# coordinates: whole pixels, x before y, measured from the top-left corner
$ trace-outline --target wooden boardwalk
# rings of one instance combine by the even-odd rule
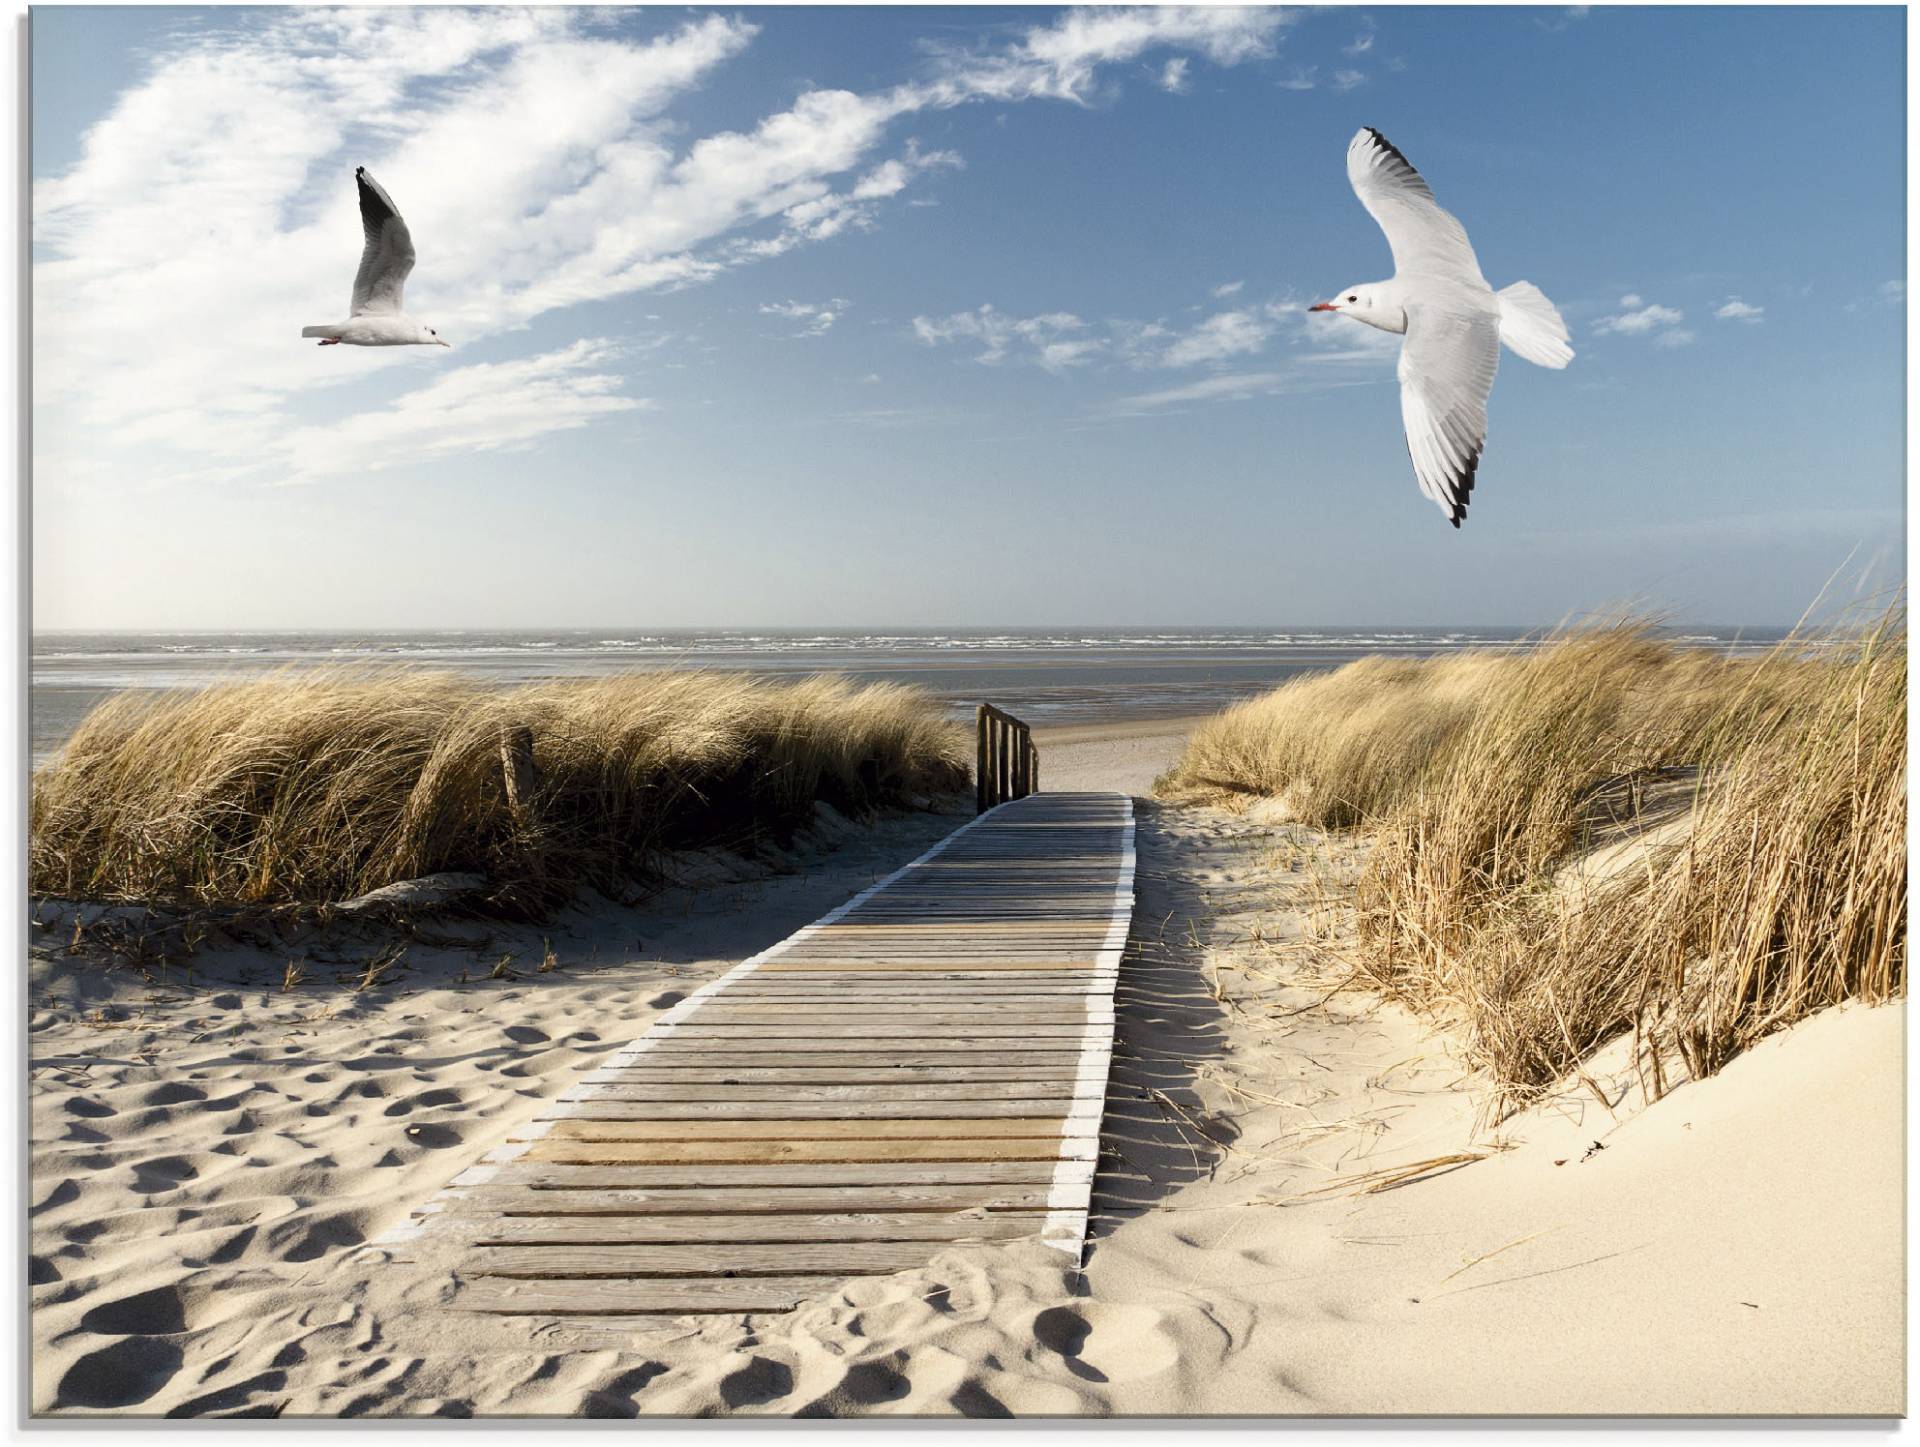
[[[946,1244],[1037,1236],[1079,1259],[1083,1245],[1113,1037],[1113,989],[1131,915],[1134,862],[1131,800],[1116,794],[1035,794],[985,812],[898,873],[688,997],[420,1211],[417,1232],[447,1233],[459,1241],[457,1310],[566,1317],[781,1310],[852,1277],[919,1266]]]

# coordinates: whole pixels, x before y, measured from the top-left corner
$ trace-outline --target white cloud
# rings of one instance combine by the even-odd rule
[[[1588,17],[1592,7],[1588,5],[1575,5],[1563,8],[1555,18],[1550,20],[1535,18],[1535,24],[1540,28],[1550,33],[1562,32]]]
[[[1724,320],[1734,320],[1751,323],[1759,323],[1765,316],[1765,307],[1749,304],[1736,296],[1727,299],[1714,313],[1716,318]]]
[[[1188,57],[1180,56],[1167,61],[1161,71],[1158,82],[1163,89],[1171,93],[1178,94],[1185,93],[1190,87],[1189,69],[1190,61]]]
[[[1255,396],[1275,394],[1286,389],[1291,375],[1283,372],[1222,374],[1172,388],[1130,396],[1116,401],[1111,410],[1125,414],[1133,414],[1166,409],[1188,402],[1230,400],[1244,400]]]
[[[915,317],[913,334],[927,346],[972,344],[976,361],[989,365],[1024,360],[1058,373],[1081,367],[1109,373],[1211,369],[1216,375],[1174,387],[1123,397],[1100,408],[1111,415],[1138,415],[1188,403],[1238,399],[1268,391],[1308,392],[1389,378],[1401,339],[1334,318],[1309,313],[1300,301],[1276,300],[1215,313],[1186,330],[1158,321],[1114,319],[1095,325],[1065,310],[1019,319],[988,306],[943,317]],[[1283,344],[1287,352],[1265,371],[1225,372],[1228,363],[1268,353]]]
[[[1085,364],[1106,348],[1105,340],[1086,335],[1087,324],[1073,313],[1057,312],[1026,318],[1012,317],[987,304],[974,311],[958,313],[942,318],[915,316],[912,325],[916,338],[930,346],[966,341],[980,344],[975,360],[987,365],[998,364],[1017,348],[1044,367],[1057,372]]]
[[[1376,37],[1376,28],[1373,21],[1368,19],[1364,30],[1357,34],[1350,44],[1342,48],[1343,53],[1352,57],[1357,57],[1365,54],[1372,50]]]
[[[1272,56],[1277,34],[1293,23],[1296,13],[1277,7],[1169,6],[1094,7],[1070,10],[1053,24],[1028,30],[1014,46],[1000,52],[948,52],[946,74],[929,90],[933,105],[974,97],[1002,101],[1046,97],[1086,103],[1092,100],[1100,67],[1134,61],[1153,49],[1169,48],[1192,52],[1218,65],[1229,66]]]
[[[616,360],[615,344],[605,340],[583,340],[557,351],[508,362],[458,366],[425,385],[402,394],[386,408],[360,411],[338,422],[294,430],[276,442],[269,465],[284,480],[307,480],[331,474],[376,472],[399,463],[521,446],[554,432],[574,430],[609,415],[648,408],[649,401],[618,394],[621,377],[595,369]]]
[[[1332,79],[1332,84],[1335,90],[1342,93],[1349,92],[1365,82],[1367,78],[1364,73],[1350,69],[1335,70]]]
[[[844,298],[835,298],[825,303],[809,303],[791,301],[762,304],[758,309],[761,314],[778,317],[800,324],[794,335],[807,337],[824,335],[844,313],[849,304]]]
[[[1232,296],[1241,291],[1244,286],[1244,280],[1237,280],[1222,284],[1212,289],[1211,296],[1216,299],[1224,299]]]
[[[1263,349],[1274,330],[1273,318],[1260,308],[1247,308],[1215,314],[1166,349],[1160,361],[1163,366],[1178,368],[1221,362],[1233,357],[1257,353]]]
[[[1653,346],[1665,349],[1679,348],[1693,343],[1696,339],[1696,334],[1690,330],[1677,327],[1673,329],[1661,332],[1654,337]]]
[[[951,151],[885,150],[904,117],[979,100],[1094,99],[1103,68],[1166,49],[1224,66],[1266,57],[1293,16],[1284,10],[1168,7],[1071,11],[986,49],[936,56],[923,76],[871,94],[813,89],[740,130],[688,136],[669,110],[752,43],[758,27],[734,16],[704,15],[645,39],[629,39],[594,13],[555,8],[283,10],[220,24],[161,50],[86,135],[78,161],[35,186],[36,462],[45,476],[112,486],[134,476],[223,476],[267,469],[279,437],[352,405],[334,390],[421,359],[410,352],[302,346],[299,327],[340,318],[360,233],[350,169],[364,161],[408,215],[420,256],[407,306],[458,346],[505,335],[563,307],[691,283],[868,226],[926,172],[960,163]]]
[[[1629,293],[1620,299],[1621,312],[1600,319],[1592,326],[1595,334],[1644,335],[1678,327],[1685,317],[1681,310],[1646,302],[1639,294]],[[1693,333],[1683,333],[1685,341],[1693,341]],[[1662,345],[1681,345],[1685,342],[1664,341]],[[1668,331],[1667,335],[1683,335]]]
[[[1279,88],[1297,91],[1306,91],[1314,89],[1316,85],[1317,67],[1296,68],[1290,77],[1276,82]]]
[[[1879,289],[1880,298],[1890,304],[1903,304],[1906,298],[1907,285],[1904,280],[1891,280],[1882,283]]]

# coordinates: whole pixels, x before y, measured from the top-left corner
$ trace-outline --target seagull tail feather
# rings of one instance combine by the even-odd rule
[[[1569,333],[1565,323],[1551,301],[1531,282],[1519,281],[1497,292],[1500,341],[1522,358],[1542,367],[1561,369],[1567,366],[1575,354],[1569,343]]]

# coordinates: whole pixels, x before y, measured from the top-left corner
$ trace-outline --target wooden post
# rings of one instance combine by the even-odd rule
[[[990,754],[988,738],[989,714],[987,706],[983,704],[977,708],[976,717],[977,744],[976,751],[976,813],[984,813],[989,807],[988,771]]]
[[[1019,728],[1015,760],[1016,782],[1016,797],[1025,798],[1030,791],[1028,783],[1028,770],[1031,747],[1029,729],[1023,723]]]
[[[1003,714],[1000,721],[1000,750],[997,776],[999,800],[1003,802],[1011,799],[1011,730],[1007,720]]]
[[[538,777],[534,759],[534,741],[531,727],[523,726],[502,731],[500,753],[506,797],[510,811],[517,815],[529,806],[538,786]]]
[[[1040,793],[1040,780],[1039,761],[1037,747],[1032,750],[1030,765],[1030,786],[1033,793]]]

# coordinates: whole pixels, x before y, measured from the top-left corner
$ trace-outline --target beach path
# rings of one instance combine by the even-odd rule
[[[1133,908],[1134,830],[1131,799],[1118,793],[1042,793],[1004,804],[963,825],[915,862],[676,1004],[642,1034],[422,1208],[404,1233],[456,1242],[454,1309],[495,1314],[582,1317],[784,1310],[847,1279],[921,1266],[945,1244],[1036,1237],[1080,1259],[1114,1037],[1113,990]]]

